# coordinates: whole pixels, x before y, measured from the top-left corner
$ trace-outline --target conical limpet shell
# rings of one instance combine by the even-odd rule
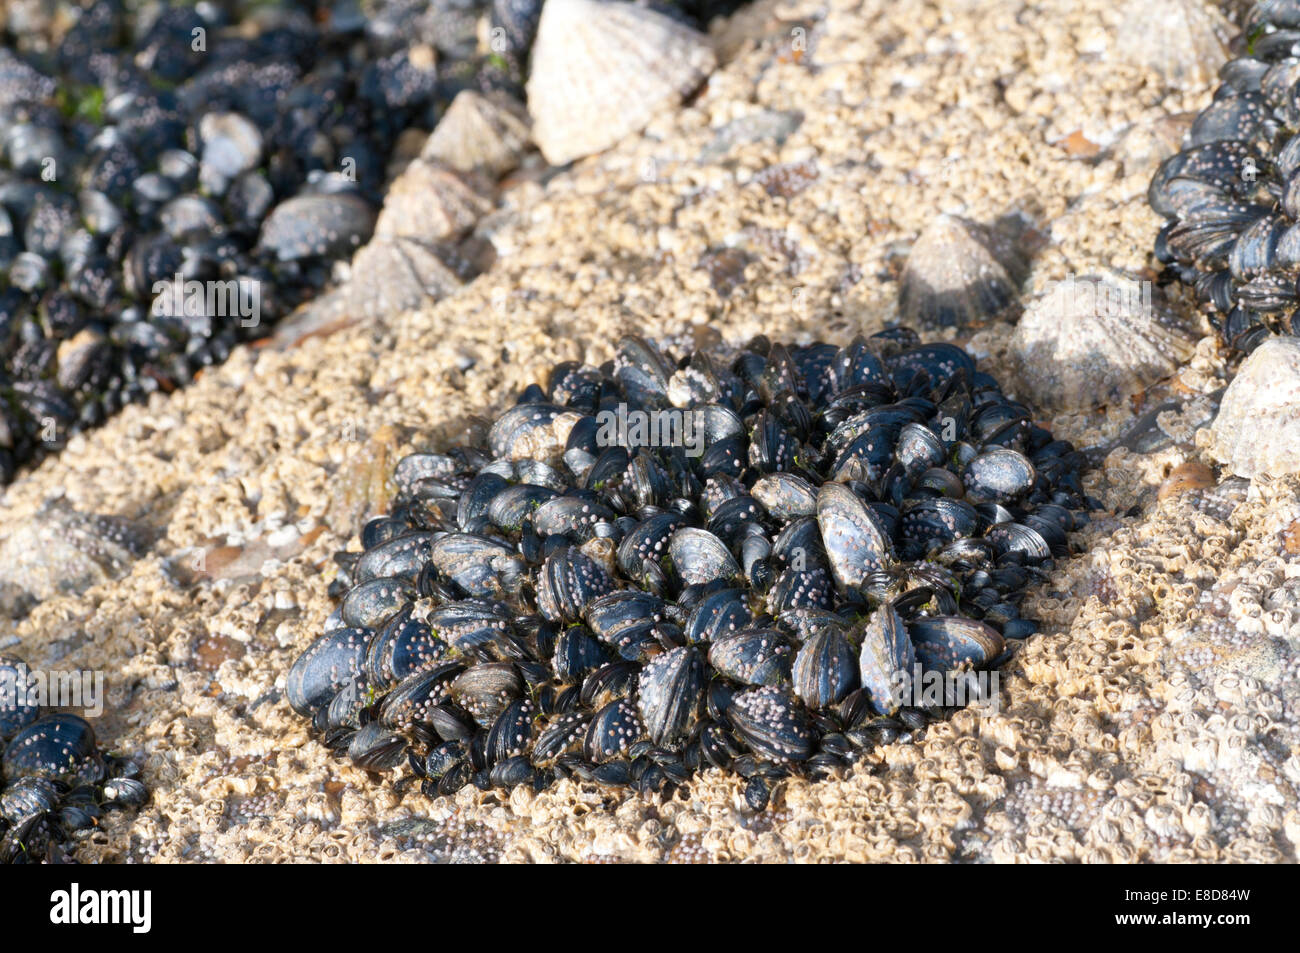
[[[470,90],[464,90],[457,95],[427,140],[421,154],[421,158],[438,162],[462,172],[479,172],[497,178],[516,168],[529,145],[529,132],[527,118],[515,102],[505,95],[489,96]]]
[[[706,36],[662,14],[630,3],[589,0],[546,0],[531,57],[530,75],[527,85],[528,109],[533,118],[533,138],[549,163],[560,165],[607,149],[622,138],[643,129],[659,110],[676,104],[700,86],[717,62]]]
[[[1017,282],[994,253],[988,229],[956,216],[938,215],[928,224],[913,246],[901,279],[900,314],[905,322],[915,327],[932,328],[953,326],[967,328],[1009,311],[1017,302]]]
[[[1209,453],[1240,477],[1279,476],[1300,472],[1300,338],[1285,336],[1266,339],[1243,362],[1237,375],[1227,389],[1211,431],[1213,441]]]
[[[494,204],[487,194],[489,188],[478,184],[468,177],[432,162],[418,159],[411,162],[391,185],[375,226],[375,236],[394,238],[399,237],[430,241],[457,237],[466,232],[483,216],[492,210]]]
[[[1196,335],[1188,325],[1152,299],[1150,283],[1132,279],[1115,271],[1100,276],[1068,277],[1050,287],[1030,302],[1012,337],[1009,358],[1022,394],[1043,408],[1058,412],[1084,411],[1118,403],[1171,376],[1193,353]]]
[[[440,299],[454,292],[463,284],[462,278],[445,262],[449,250],[439,245],[408,238],[390,238],[381,236],[375,238],[354,256],[351,269],[351,278],[345,288],[345,299],[353,315],[363,317],[391,314],[419,307],[427,301]]]

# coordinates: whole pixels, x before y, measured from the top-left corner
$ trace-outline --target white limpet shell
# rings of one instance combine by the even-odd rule
[[[433,241],[455,238],[466,232],[493,209],[491,189],[466,175],[423,159],[413,160],[391,185],[375,226],[375,235],[382,237]]]
[[[1013,310],[1018,301],[1018,283],[992,251],[993,241],[987,229],[958,217],[942,214],[930,221],[913,246],[901,279],[900,296],[900,314],[905,322],[924,329],[953,326],[969,329]]]
[[[503,95],[485,95],[472,89],[459,92],[423,146],[421,158],[440,162],[461,172],[478,172],[498,178],[517,167],[529,146],[529,131],[527,117],[514,101]]]
[[[1245,360],[1223,396],[1219,412],[1211,428],[1211,455],[1241,477],[1282,476],[1300,472],[1300,339],[1288,335],[1266,339]]]
[[[593,0],[546,0],[531,56],[530,74],[526,89],[529,112],[533,118],[533,139],[549,163],[560,165],[603,151],[627,135],[641,131],[660,110],[677,104],[699,86],[716,65],[716,56],[706,36],[664,15],[630,3]]]
[[[1150,296],[1150,283],[1138,281],[1116,271],[1058,281],[1030,302],[1013,335],[1008,356],[1019,391],[1018,396],[1053,412],[1078,412],[1118,404],[1169,377],[1192,355],[1197,337],[1192,328]]]
[[[345,289],[345,299],[348,311],[358,318],[392,314],[419,307],[430,300],[439,300],[456,291],[463,283],[461,277],[444,261],[438,245],[407,238],[390,238],[381,236],[375,238],[355,255],[352,262],[351,279]]]

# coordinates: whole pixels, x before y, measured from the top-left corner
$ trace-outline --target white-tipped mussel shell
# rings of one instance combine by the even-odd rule
[[[967,465],[963,473],[963,480],[966,491],[966,499],[975,504],[986,502],[1008,504],[1020,498],[1031,490],[1037,478],[1037,474],[1031,462],[1019,451],[1003,447],[994,447],[973,458]]]
[[[716,579],[733,579],[742,576],[741,567],[724,543],[715,535],[705,530],[689,527],[675,530],[669,546],[671,558],[678,572],[687,585],[706,584]]]
[[[721,636],[711,643],[708,658],[710,663],[718,672],[740,683],[752,686],[789,684],[795,648],[791,639],[779,630],[767,628],[747,628],[735,633]]]
[[[86,720],[70,712],[55,712],[43,716],[17,732],[9,742],[0,761],[0,771],[6,780],[11,781],[25,777],[41,777],[73,786],[93,783],[102,779],[106,769],[102,754],[96,745],[94,730]]]
[[[841,587],[858,586],[869,573],[883,568],[894,559],[893,546],[889,535],[877,516],[845,485],[838,483],[825,483],[817,493],[817,520],[826,554],[829,558],[836,583]]]
[[[895,696],[901,687],[900,679],[911,676],[916,659],[911,639],[900,616],[891,605],[884,604],[874,613],[862,630],[859,657],[859,675],[862,688],[868,695],[870,706],[877,714],[887,714],[897,707]]]
[[[741,630],[752,622],[753,617],[746,603],[746,590],[732,588],[714,592],[699,601],[691,611],[684,629],[688,640],[693,643],[708,643]]]
[[[727,712],[736,734],[745,745],[758,756],[779,763],[807,760],[813,754],[817,731],[804,710],[785,689],[767,686],[740,693],[733,698]]]
[[[926,668],[945,672],[967,665],[977,668],[985,667],[1002,653],[1005,643],[999,632],[987,623],[959,616],[934,616],[915,619],[907,625],[916,659]]]
[[[478,663],[459,674],[449,685],[449,696],[475,719],[481,727],[488,728],[511,701],[522,696],[525,687],[514,664],[502,662]]]
[[[771,516],[784,522],[799,517],[816,515],[816,489],[804,478],[789,472],[776,472],[763,475],[753,485],[752,494]]]
[[[501,541],[470,533],[450,533],[437,539],[430,546],[431,561],[440,574],[454,581],[472,596],[494,597],[513,587],[524,567],[522,559],[515,550]]]
[[[824,709],[838,703],[859,684],[858,663],[848,640],[839,626],[826,626],[808,638],[800,648],[793,665],[792,678],[795,693],[810,709]]]
[[[703,705],[706,676],[704,661],[698,649],[690,646],[683,646],[657,656],[645,665],[639,677],[637,702],[641,717],[651,740],[657,745],[672,747],[680,745],[692,732]]]
[[[590,722],[584,744],[584,750],[588,759],[599,764],[615,759],[626,753],[633,744],[645,737],[646,731],[635,706],[628,699],[616,699],[608,703],[594,714]]]
[[[616,587],[605,570],[594,560],[579,549],[566,548],[549,555],[543,563],[537,584],[537,604],[542,616],[554,622],[574,622],[581,619],[587,606],[596,600],[613,592]]]
[[[570,432],[581,416],[560,406],[543,403],[525,403],[511,408],[499,417],[489,431],[489,446],[494,456],[514,460],[529,458],[558,465]]]
[[[293,663],[286,678],[285,691],[291,707],[300,714],[310,714],[329,701],[336,692],[362,671],[372,633],[360,628],[345,627],[336,629],[318,638]]]

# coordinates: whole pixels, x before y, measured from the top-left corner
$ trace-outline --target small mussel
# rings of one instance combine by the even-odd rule
[[[6,708],[0,710],[0,735],[3,752],[0,762],[0,864],[70,860],[69,847],[88,830],[98,825],[106,809],[134,809],[147,799],[147,790],[135,777],[135,765],[100,750],[92,726],[73,712],[48,710],[33,701],[43,695],[31,693],[34,676],[21,660],[4,656],[0,673],[0,696]]]
[[[699,768],[731,771],[745,778],[745,804],[761,811],[786,775],[820,779],[851,768],[856,751],[909,738],[952,705],[908,691],[919,675],[960,676],[1002,663],[1006,647],[1035,630],[1017,611],[1025,591],[1069,552],[1069,532],[1086,520],[1079,471],[1086,458],[1033,423],[1033,410],[1006,397],[963,350],[895,329],[847,344],[787,347],[759,339],[737,351],[698,351],[677,363],[644,338],[626,338],[604,368],[567,362],[498,417],[485,442],[443,453],[417,453],[398,463],[392,510],[365,524],[361,552],[341,559],[340,607],[288,672],[286,695],[326,745],[369,771],[408,765],[428,795],[447,796],[464,787],[544,786],[556,778],[624,787],[661,797]],[[633,414],[699,413],[701,444],[633,440]],[[610,438],[591,422],[607,412],[628,417],[627,435]]]

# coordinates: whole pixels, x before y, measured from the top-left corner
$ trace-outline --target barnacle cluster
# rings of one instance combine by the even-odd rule
[[[922,343],[911,330],[893,329],[846,345],[780,346],[760,338],[738,351],[697,351],[675,362],[641,337],[623,338],[614,360],[600,367],[571,362],[553,368],[546,387],[530,386],[475,446],[407,456],[396,467],[397,497],[391,511],[363,527],[360,552],[342,554],[334,592],[343,598],[320,636],[294,663],[285,682],[288,700],[327,744],[376,771],[408,761],[428,793],[579,778],[651,791],[672,788],[699,766],[730,768],[747,779],[750,804],[765,806],[771,781],[791,773],[820,777],[848,765],[858,751],[917,730],[960,698],[974,671],[999,666],[1035,628],[1017,609],[1025,591],[1069,551],[1068,533],[1085,519],[1080,453],[1042,428],[956,345]],[[931,675],[944,687],[926,698],[918,689]]]
[[[29,670],[21,659],[0,655],[0,745],[4,745],[0,766],[0,864],[66,860],[71,839],[96,827],[105,810],[131,808],[143,804],[148,792],[136,778],[138,770],[134,763],[106,754],[97,746],[93,728],[85,719],[68,711],[49,711],[40,702],[44,696],[38,683],[41,676]]]
[[[1271,331],[1299,334],[1297,278],[1300,273],[1300,70],[1300,4],[1292,0],[1266,0],[1255,5],[1244,19],[1240,54],[1222,67],[1214,101],[1195,119],[1183,150],[1161,163],[1147,194],[1152,208],[1169,220],[1157,237],[1156,254],[1178,280],[1193,287],[1225,343],[1249,351]]]

